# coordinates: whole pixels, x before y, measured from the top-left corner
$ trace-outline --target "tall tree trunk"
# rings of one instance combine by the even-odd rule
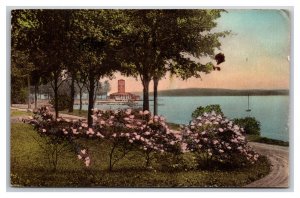
[[[89,91],[88,89],[89,93],[88,110],[88,126],[91,127],[93,123],[93,120],[91,116],[92,114],[92,110],[94,107],[94,97],[95,81],[95,77],[92,71],[91,70],[89,77]]]
[[[32,108],[31,107],[30,96],[30,76],[28,73],[27,78],[28,92],[28,109]]]
[[[99,82],[97,81],[94,92],[94,105],[93,106],[97,105],[96,104],[97,98],[97,94],[98,90]]]
[[[35,103],[35,109],[37,109],[37,105],[38,93],[38,85],[35,85],[35,99],[34,97]]]
[[[74,101],[75,97],[75,79],[73,74],[72,77],[71,85],[70,89],[71,87],[70,94],[70,101],[69,108],[68,112],[73,112]]]
[[[159,79],[155,77],[153,80],[154,82],[154,91],[153,89],[154,95],[154,115],[157,115],[158,113],[158,87]]]
[[[55,112],[55,116],[57,119],[59,114],[58,101],[58,78],[57,76],[53,77],[55,78],[54,81],[54,106]]]
[[[144,77],[142,81],[143,87],[143,109],[144,111],[147,110],[149,111],[150,107],[149,109],[149,86],[150,80],[146,77]]]
[[[79,88],[79,95],[80,99],[79,97],[80,103],[79,110],[81,113],[82,109],[82,88]]]

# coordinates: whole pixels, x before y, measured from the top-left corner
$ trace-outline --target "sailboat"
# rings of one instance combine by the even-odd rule
[[[248,95],[248,109],[247,107],[246,111],[249,112],[251,111],[249,103],[249,93]]]

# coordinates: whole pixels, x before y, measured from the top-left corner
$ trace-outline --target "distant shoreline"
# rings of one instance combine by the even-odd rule
[[[182,89],[162,90],[158,91],[158,96],[249,96],[247,95],[254,96],[266,96],[279,95],[283,95],[288,96],[289,94],[289,90],[285,89],[277,89],[273,90],[261,89],[238,90],[230,89],[220,89],[200,88],[190,88],[186,89]],[[153,96],[153,92],[150,92],[150,96]],[[143,93],[139,92],[135,94],[141,94]]]

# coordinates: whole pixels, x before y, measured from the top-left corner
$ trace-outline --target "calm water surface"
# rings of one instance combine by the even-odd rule
[[[239,118],[249,116],[254,117],[261,122],[261,135],[265,137],[287,141],[289,140],[289,131],[288,127],[289,119],[289,96],[250,96],[250,106],[251,112],[246,112],[248,100],[247,96],[192,96],[190,97],[159,97],[158,102],[159,104],[158,109],[158,113],[166,117],[168,122],[187,124],[191,119],[191,113],[199,106],[204,106],[212,104],[220,104],[225,116],[229,118]],[[109,109],[128,108],[128,105],[97,105],[97,108],[102,109]],[[83,105],[83,109],[87,109],[87,105]],[[152,111],[153,108],[152,101],[150,101]]]

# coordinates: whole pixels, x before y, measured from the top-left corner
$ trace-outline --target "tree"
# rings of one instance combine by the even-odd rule
[[[36,24],[33,19],[33,13],[29,11],[14,10],[11,14],[12,15],[11,20],[11,86],[12,84],[11,95],[12,103],[24,103],[26,100],[26,93],[28,96],[28,109],[30,106],[30,77],[31,73],[34,69],[34,65],[30,59],[30,51],[28,47],[32,46],[32,41],[34,41],[31,34],[27,33],[36,26]]]
[[[82,61],[81,70],[87,78],[87,89],[89,94],[88,117],[88,125],[91,126],[93,121],[91,116],[94,105],[94,101],[95,87],[100,78],[106,76],[111,77],[113,73],[120,65],[118,58],[115,58],[116,50],[121,42],[121,37],[124,31],[126,31],[126,27],[123,22],[124,21],[123,12],[116,10],[79,10],[76,14],[75,31],[72,33],[77,37],[80,42],[80,46],[81,52],[80,57]]]
[[[130,28],[132,30],[128,36],[124,41],[129,46],[125,58],[127,63],[123,73],[136,77],[140,77],[143,85],[143,110],[149,110],[149,82],[154,79],[155,115],[157,112],[157,89],[159,80],[169,71],[173,74],[185,79],[192,77],[200,77],[200,73],[208,73],[212,71],[214,67],[210,62],[203,64],[194,60],[206,57],[213,57],[216,48],[220,48],[219,38],[225,36],[228,32],[209,32],[217,25],[215,19],[219,18],[222,10],[131,10],[127,12],[131,21]]]
[[[13,21],[17,26],[15,33],[17,38],[14,42],[18,43],[18,48],[27,53],[34,66],[42,78],[51,83],[54,93],[54,99],[55,103],[54,106],[56,117],[58,116],[58,90],[63,80],[62,72],[65,68],[66,63],[65,55],[66,57],[69,42],[65,42],[68,37],[67,33],[70,29],[70,20],[71,10],[16,10],[11,14],[16,16]]]

